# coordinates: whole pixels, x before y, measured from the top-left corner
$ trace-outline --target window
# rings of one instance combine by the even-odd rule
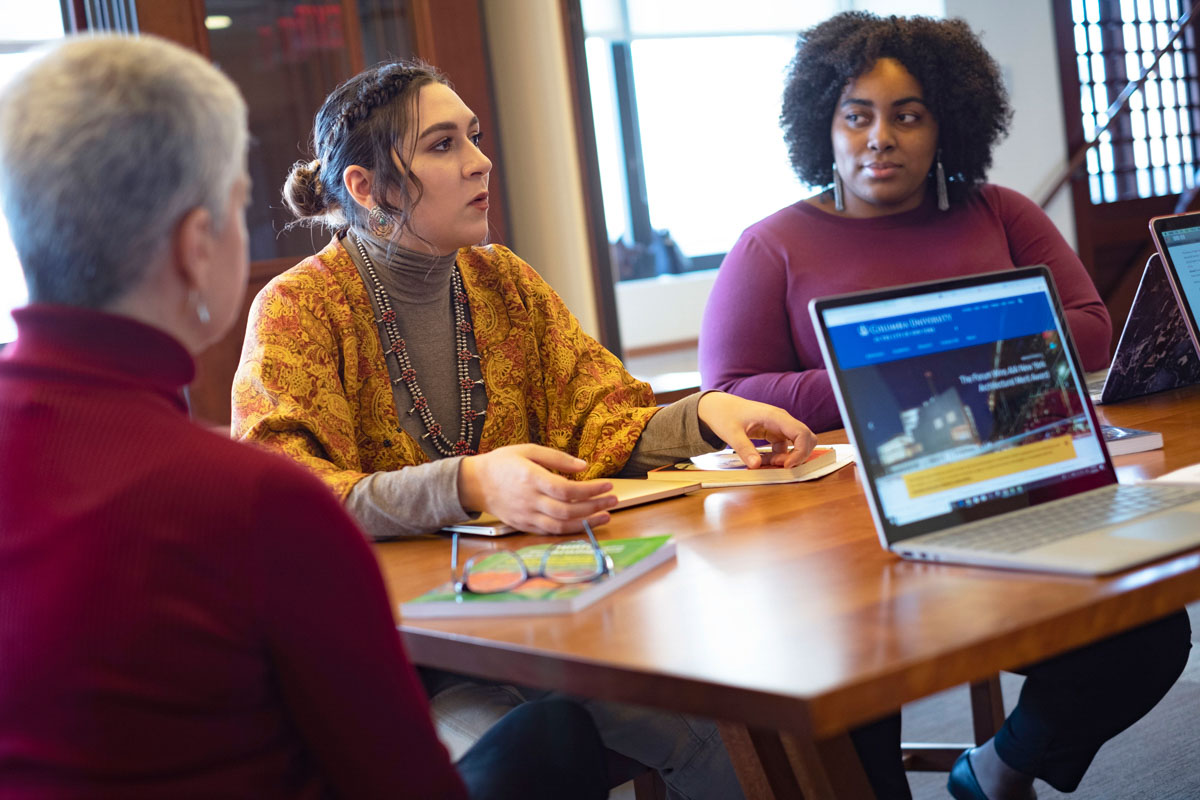
[[[1189,26],[1162,58],[1141,89],[1130,97],[1128,115],[1120,114],[1087,155],[1090,196],[1092,204],[1178,194],[1195,184],[1198,127],[1195,34]],[[1154,53],[1168,42],[1183,5],[1179,0],[1122,0],[1115,2],[1072,0],[1071,7],[1084,136],[1090,141],[1107,120],[1106,110],[1129,81],[1136,80],[1144,69],[1154,64]]]
[[[612,246],[621,341],[627,351],[695,341],[715,269],[744,228],[816,190],[800,184],[791,169],[779,123],[782,89],[795,49],[797,33],[839,12],[850,10],[944,16],[943,0],[740,0],[580,0],[607,235]]]
[[[789,170],[786,150],[777,124],[781,87],[794,50],[796,32],[840,10],[837,0],[806,3],[772,0],[736,4],[687,0],[586,0],[583,4],[588,69],[609,241],[616,244],[616,264],[621,280],[714,267],[744,227],[807,193]]]
[[[19,72],[36,57],[36,47],[63,36],[64,27],[61,9],[57,3],[23,3],[18,0],[0,0],[0,18],[5,19],[4,32],[0,36],[0,90]],[[6,218],[0,213],[0,343],[12,341],[17,333],[10,314],[12,309],[24,305],[27,300],[26,288],[18,259],[9,234]]]

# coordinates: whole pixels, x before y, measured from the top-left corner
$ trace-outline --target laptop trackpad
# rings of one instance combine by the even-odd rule
[[[1200,513],[1182,510],[1173,510],[1109,530],[1110,535],[1134,539],[1169,542],[1174,540],[1194,537],[1200,525]]]

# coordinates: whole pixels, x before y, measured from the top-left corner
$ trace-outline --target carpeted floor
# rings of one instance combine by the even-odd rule
[[[1060,793],[1042,782],[1035,785],[1040,800],[1068,798],[1079,800],[1200,800],[1200,603],[1189,607],[1194,643],[1188,665],[1179,681],[1152,712],[1106,745],[1098,755],[1078,790],[1071,794]],[[904,738],[909,741],[970,741],[970,716],[967,690],[964,686],[909,705],[903,709]],[[942,800],[950,796],[945,789],[946,773],[908,773],[915,800]],[[1019,693],[1022,677],[1005,673],[1002,678],[1006,709],[1011,709]]]

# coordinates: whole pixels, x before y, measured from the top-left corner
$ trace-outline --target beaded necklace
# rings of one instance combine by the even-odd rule
[[[467,317],[468,299],[458,267],[454,267],[451,274],[451,291],[453,302],[456,360],[460,402],[460,433],[457,441],[451,442],[446,436],[442,425],[436,421],[417,380],[417,374],[407,350],[406,342],[400,335],[393,306],[387,292],[361,239],[354,235],[355,244],[372,284],[371,288],[381,312],[381,318],[375,320],[377,324],[382,323],[387,339],[385,353],[394,356],[400,377],[393,379],[394,384],[404,383],[413,399],[413,406],[407,413],[418,414],[427,432],[421,438],[430,440],[437,451],[444,456],[463,455],[474,455],[476,451],[471,447],[475,421],[487,412],[471,409],[471,394],[474,386],[483,384],[483,379],[472,380],[469,369],[471,360],[480,357],[467,349],[468,334],[473,332],[473,326]]]

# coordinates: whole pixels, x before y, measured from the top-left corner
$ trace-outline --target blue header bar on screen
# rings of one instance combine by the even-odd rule
[[[970,294],[972,290],[939,293],[942,302],[905,303],[905,301],[932,299],[935,295],[877,302],[862,306],[826,310],[826,318],[830,339],[840,367],[846,369],[908,358],[1006,339],[1011,339],[1058,329],[1048,295],[1042,281],[1036,279],[1024,289],[1042,287],[1037,291],[1014,294],[981,293],[973,299],[959,295]],[[911,306],[900,313],[886,313],[898,311],[904,305]],[[858,311],[869,313],[837,314]]]

